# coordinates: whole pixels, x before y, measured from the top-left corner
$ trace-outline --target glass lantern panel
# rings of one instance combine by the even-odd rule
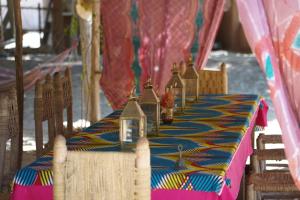
[[[199,80],[195,79],[185,79],[186,89],[186,100],[189,101],[195,101],[197,97],[197,81]]]
[[[136,143],[139,137],[139,120],[133,119],[129,119],[127,120],[123,120],[123,136],[122,141],[128,143]]]
[[[172,88],[172,92],[174,96],[174,112],[179,112],[181,111],[183,106],[182,103],[182,88]]]
[[[157,105],[153,104],[142,104],[141,107],[147,118],[147,134],[155,133],[157,130],[156,131],[157,123]]]

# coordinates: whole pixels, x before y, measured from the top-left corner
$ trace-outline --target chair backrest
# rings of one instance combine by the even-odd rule
[[[48,151],[52,147],[54,143],[54,139],[56,134],[54,108],[54,92],[52,80],[52,77],[48,74],[45,79],[44,83],[42,83],[38,80],[36,83],[35,87],[34,110],[35,127],[36,139],[36,153],[37,157],[40,157],[44,152]],[[44,121],[48,121],[48,144],[46,144],[44,149],[43,138],[43,123]]]
[[[145,138],[140,138],[137,144],[136,153],[124,152],[91,152],[69,151],[67,150],[65,138],[59,134],[55,140],[54,153],[54,200],[65,200],[69,199],[76,200],[92,199],[115,200],[131,200],[135,199],[140,200],[150,200],[151,196],[151,182],[150,153],[148,140]]]
[[[228,92],[228,78],[227,74],[226,65],[225,63],[222,63],[220,67],[222,69],[218,70],[214,70],[202,69],[198,71],[199,77],[199,95],[212,94],[227,94]]]
[[[67,133],[69,134],[73,132],[73,123],[72,104],[73,106],[72,99],[72,84],[71,71],[68,67],[65,71],[64,76],[61,76],[59,72],[54,73],[54,83],[55,105],[55,114],[56,128],[56,132],[59,134],[64,134],[63,117],[64,109],[66,109],[67,117]]]
[[[17,99],[15,85],[12,85],[11,87],[3,89],[4,88],[0,89],[0,189],[4,182],[4,169],[7,164],[5,163],[6,143],[8,139],[11,139],[10,163],[10,165],[8,168],[8,176],[5,180],[7,180],[12,177],[15,173],[18,167],[18,161],[21,159],[19,153],[19,147],[20,149],[19,140],[19,123],[18,114]]]

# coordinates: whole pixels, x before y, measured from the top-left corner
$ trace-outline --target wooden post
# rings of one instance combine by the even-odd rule
[[[90,119],[91,123],[95,123],[99,119],[100,115],[100,96],[99,98],[100,93],[99,92],[100,88],[99,84],[100,76],[100,45],[100,0],[95,0],[93,1],[92,18],[92,51],[91,55],[92,67],[90,81],[91,79],[91,103],[90,105],[92,109],[90,115]]]
[[[0,42],[2,43],[4,40],[4,29],[3,25],[2,10],[2,4],[0,0]],[[2,51],[4,47],[0,47],[1,48],[0,51]]]
[[[83,104],[82,111],[83,117],[89,121],[91,121],[90,114],[91,110],[90,97],[90,80],[89,80],[91,72],[91,45],[90,47],[91,41],[91,28],[91,23],[79,17],[80,35],[82,63],[82,89],[83,87],[82,94],[82,100]]]
[[[55,53],[59,53],[63,51],[64,49],[64,25],[62,11],[63,13],[63,4],[62,0],[53,0],[52,17],[52,42],[53,48]]]
[[[13,38],[15,34],[15,30],[16,32],[14,24],[16,23],[14,23],[15,21],[15,13],[14,15],[15,10],[14,5],[14,1],[8,0],[7,0],[8,14],[10,26],[9,35],[9,37]],[[5,31],[5,26],[4,29]]]
[[[14,13],[15,19],[16,39],[15,62],[16,64],[16,82],[17,94],[17,98],[19,117],[19,150],[17,168],[21,167],[22,160],[23,142],[23,111],[24,95],[23,76],[22,55],[22,44],[23,46],[22,39],[23,35],[22,26],[21,10],[20,5],[20,0],[14,0]]]

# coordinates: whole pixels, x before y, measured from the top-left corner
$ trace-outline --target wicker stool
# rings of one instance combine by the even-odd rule
[[[266,196],[270,196],[275,198],[282,197],[290,197],[290,196],[294,197],[300,194],[300,193],[294,184],[291,176],[289,171],[277,170],[267,170],[261,165],[262,161],[269,160],[282,160],[286,159],[285,156],[284,149],[265,149],[263,150],[255,150],[253,157],[254,173],[251,174],[248,181],[247,190],[247,196],[249,200],[256,199],[256,197],[262,198]]]
[[[225,63],[222,63],[220,67],[222,69],[215,71],[217,70],[202,69],[198,71],[199,77],[199,95],[210,94],[227,94],[228,92],[228,79],[226,65]]]
[[[67,150],[65,137],[58,135],[55,141],[53,166],[54,184],[54,200],[66,200],[70,199],[75,200],[90,199],[123,200],[131,199],[144,200],[150,200],[151,196],[151,177],[150,154],[149,144],[147,138],[139,138],[136,148],[136,152],[109,152],[73,151]]]
[[[295,185],[291,176],[288,172],[266,172],[262,173],[255,173],[250,176],[249,180],[249,184],[247,188],[247,192],[248,194],[247,199],[250,200],[255,200],[258,196],[261,198],[267,197],[271,198],[286,197],[300,197],[300,192],[296,186]]]

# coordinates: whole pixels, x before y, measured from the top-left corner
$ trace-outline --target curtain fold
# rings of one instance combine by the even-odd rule
[[[283,133],[282,137],[284,142],[286,155],[289,162],[289,168],[298,188],[300,188],[300,130],[299,126],[300,110],[300,90],[296,88],[300,85],[300,0],[287,0],[283,1],[273,0],[237,0],[237,2],[240,18],[245,33],[252,50],[255,54],[262,70],[264,72],[270,91],[270,95],[273,102],[278,120]]]
[[[198,70],[202,67],[205,67],[206,64],[208,59],[209,54],[213,46],[218,29],[224,12],[225,0],[204,0],[201,9],[203,13],[203,24],[199,32],[199,47],[198,54],[196,60],[196,67]]]
[[[165,86],[171,75],[171,70],[173,63],[186,60],[194,50],[197,55],[196,65],[198,69],[205,64],[213,45],[217,30],[219,26],[223,12],[225,0],[149,0],[102,0],[102,21],[104,29],[104,43],[103,66],[102,77],[100,83],[105,94],[114,109],[121,108],[126,101],[129,94],[134,83],[143,91],[143,85],[149,77],[151,78],[155,89],[162,95],[165,90]]]
[[[150,76],[155,87],[160,94],[164,93],[165,86],[171,75],[172,64],[176,62],[177,63],[184,60],[188,57],[195,35],[196,28],[195,21],[198,9],[198,0],[171,0],[173,1],[165,0],[138,0],[139,18],[139,27],[141,46],[139,53],[140,62],[142,67],[141,83],[144,83]]]
[[[131,10],[131,0],[101,0],[101,7],[102,21],[104,29],[104,40],[103,63],[103,69],[100,84],[105,94],[113,109],[121,108],[127,101],[129,95],[134,83],[134,75],[131,67],[134,57],[134,49],[132,41],[132,26],[130,14]]]

